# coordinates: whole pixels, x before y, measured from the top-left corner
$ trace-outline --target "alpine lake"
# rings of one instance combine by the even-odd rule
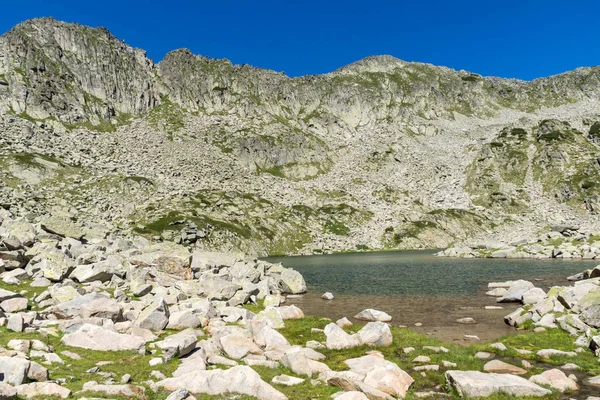
[[[553,286],[569,286],[566,277],[595,266],[599,262],[586,260],[480,259],[466,259],[439,257],[434,256],[436,251],[421,251],[356,253],[266,258],[270,262],[280,262],[286,267],[295,269],[303,275],[309,292],[296,298],[288,298],[287,304],[295,304],[308,315],[328,317],[334,320],[347,316],[353,323],[365,323],[352,318],[363,309],[371,308],[386,312],[393,317],[392,326],[404,325],[415,331],[448,342],[468,344],[464,335],[476,335],[483,341],[493,340],[517,331],[504,323],[503,317],[520,307],[518,303],[497,303],[495,297],[486,296],[488,282],[499,282],[522,279],[530,281],[546,291]],[[472,317],[477,323],[467,325],[456,322],[460,318]],[[323,300],[320,295],[329,291],[336,297],[332,300]],[[485,306],[501,306],[503,309],[485,309]]]

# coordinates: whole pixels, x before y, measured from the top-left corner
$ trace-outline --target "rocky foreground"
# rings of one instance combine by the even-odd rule
[[[194,252],[178,245],[152,242],[138,237],[126,239],[87,230],[57,216],[35,225],[0,208],[0,309],[0,399],[18,398],[193,399],[233,398],[284,399],[328,398],[345,399],[369,399],[516,396],[559,398],[562,392],[591,394],[600,388],[600,366],[596,357],[587,347],[598,352],[599,302],[584,311],[586,300],[599,291],[600,278],[589,280],[572,288],[545,294],[529,283],[515,282],[502,295],[504,300],[536,304],[507,319],[518,325],[530,320],[549,329],[532,335],[515,335],[497,343],[466,346],[447,345],[390,324],[392,318],[384,312],[367,308],[353,318],[368,321],[365,326],[355,326],[346,317],[336,322],[305,316],[300,309],[284,301],[307,290],[301,274],[278,265],[230,254]],[[554,327],[553,322],[579,337],[575,340]],[[581,310],[580,319],[565,310]],[[329,294],[324,297],[324,305],[334,297]],[[540,347],[546,342],[554,348]]]

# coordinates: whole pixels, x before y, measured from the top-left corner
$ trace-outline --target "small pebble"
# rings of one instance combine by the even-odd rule
[[[443,360],[442,363],[443,366],[447,368],[456,368],[457,366],[457,364],[453,362]]]
[[[476,358],[483,360],[488,359],[492,357],[493,357],[493,355],[492,353],[484,352],[478,352],[473,356]]]
[[[163,363],[163,359],[158,357],[154,358],[152,358],[149,362],[149,364],[150,366],[154,366],[159,365]]]

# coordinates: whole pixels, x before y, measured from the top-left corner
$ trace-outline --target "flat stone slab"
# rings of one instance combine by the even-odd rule
[[[508,374],[486,373],[475,371],[446,371],[446,377],[447,383],[451,386],[455,388],[460,396],[469,398],[486,397],[496,394],[501,394],[519,397],[527,396],[540,397],[549,395],[553,392],[523,378],[518,376]]]
[[[187,389],[190,393],[199,394],[220,395],[234,393],[243,394],[263,399],[278,400],[287,400],[287,397],[262,380],[260,376],[251,368],[247,366],[237,366],[226,370],[195,371],[173,378],[168,378],[158,382],[157,385],[168,391],[173,391],[181,389]]]
[[[360,320],[371,321],[389,322],[393,319],[390,315],[384,312],[372,309],[365,309],[353,317]]]
[[[279,384],[287,386],[292,386],[300,384],[304,382],[305,380],[301,378],[294,377],[287,375],[283,374],[274,377],[271,382],[275,384]]]
[[[105,329],[96,325],[84,324],[75,332],[67,334],[60,340],[67,346],[83,348],[92,350],[109,351],[134,350],[140,352],[145,351],[145,340],[138,336],[119,333]]]
[[[492,360],[484,365],[484,371],[487,372],[507,374],[518,375],[524,375],[528,372],[524,369],[511,364],[509,364],[499,360]]]

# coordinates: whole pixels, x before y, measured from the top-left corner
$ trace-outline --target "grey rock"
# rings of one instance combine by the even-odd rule
[[[286,400],[287,397],[263,381],[258,374],[248,366],[236,366],[227,370],[196,371],[185,374],[178,377],[170,378],[158,382],[158,386],[166,390],[171,391],[185,389],[194,394],[207,394],[215,396],[233,393],[243,394],[260,398],[276,400]]]
[[[353,317],[360,320],[373,321],[388,322],[392,320],[391,316],[384,312],[372,309],[365,309],[358,314]]]
[[[16,357],[10,357],[0,356],[0,374],[3,378],[2,381],[11,385],[15,386],[20,385],[25,382],[27,378],[30,366],[30,362],[24,359]]]
[[[158,298],[149,305],[143,310],[135,321],[134,324],[139,327],[155,331],[163,330],[168,324],[169,320],[169,308],[163,298]]]
[[[476,371],[446,371],[446,379],[449,386],[457,390],[459,396],[471,398],[482,397],[487,397],[493,395],[507,395],[519,397],[524,396],[528,396],[541,397],[550,395],[551,391],[535,384],[521,377],[508,374],[484,373]]]
[[[390,329],[388,325],[382,322],[368,322],[357,334],[359,339],[361,343],[366,344],[372,346],[390,346],[393,340],[392,335]]]
[[[9,316],[7,325],[7,329],[11,331],[18,332],[22,332],[24,329],[24,320],[21,314],[13,314]]]
[[[306,284],[303,277],[299,272],[291,269],[284,269],[281,275],[282,288],[285,293],[298,294],[305,293],[307,289]]]
[[[534,286],[531,282],[522,280],[517,280],[519,281],[514,281],[503,296],[496,301],[501,302],[521,302],[525,293],[530,290],[534,288]]]

